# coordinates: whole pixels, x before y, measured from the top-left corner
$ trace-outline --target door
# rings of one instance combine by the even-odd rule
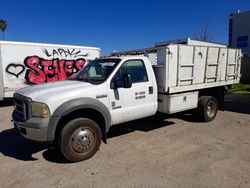
[[[152,79],[149,79],[145,65],[143,61],[134,59],[136,60],[129,60],[124,62],[118,70],[113,78],[111,82],[117,81],[118,80],[122,80],[124,75],[130,75],[131,80],[132,84],[131,88],[125,88],[119,87],[115,89],[109,89],[110,103],[110,107],[112,119],[112,124],[116,124],[144,117],[149,116],[154,114],[156,106],[154,100],[154,95],[153,86]]]

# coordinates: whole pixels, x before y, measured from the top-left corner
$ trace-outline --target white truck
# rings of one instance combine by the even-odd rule
[[[87,159],[94,155],[98,149],[102,140],[106,143],[107,139],[106,135],[112,125],[118,124],[145,117],[154,115],[157,111],[168,114],[193,109],[199,109],[195,112],[200,115],[201,120],[209,122],[214,119],[216,115],[218,107],[222,107],[224,100],[224,92],[227,87],[239,82],[241,59],[241,51],[238,49],[172,44],[165,46],[112,54],[115,56],[93,60],[80,71],[70,80],[36,85],[24,88],[18,91],[14,94],[15,108],[12,115],[15,127],[26,138],[37,141],[43,141],[56,143],[64,157],[71,162],[75,162]]]
[[[82,46],[60,45],[54,44],[32,43],[22,42],[0,41],[0,100],[4,100],[2,99],[12,97],[14,92],[19,89],[33,84],[49,82],[59,80],[63,80],[71,78],[74,74],[78,72],[88,61],[100,57],[100,49],[98,48]]]

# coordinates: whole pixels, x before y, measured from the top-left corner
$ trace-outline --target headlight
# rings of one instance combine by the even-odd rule
[[[33,117],[46,118],[50,117],[50,112],[49,108],[46,104],[37,102],[32,102],[31,105],[32,111],[32,115]]]

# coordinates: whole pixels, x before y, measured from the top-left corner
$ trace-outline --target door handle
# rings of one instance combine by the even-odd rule
[[[150,86],[149,89],[149,94],[153,94],[153,86]]]

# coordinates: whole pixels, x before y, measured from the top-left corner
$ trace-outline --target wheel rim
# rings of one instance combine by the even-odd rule
[[[207,114],[209,118],[215,117],[214,116],[216,112],[216,105],[215,101],[209,101],[207,105]]]
[[[85,154],[91,151],[93,148],[95,144],[96,139],[95,138],[95,134],[93,130],[88,128],[77,128],[79,129],[75,130],[71,137],[70,144],[71,148],[75,153],[80,154]]]

